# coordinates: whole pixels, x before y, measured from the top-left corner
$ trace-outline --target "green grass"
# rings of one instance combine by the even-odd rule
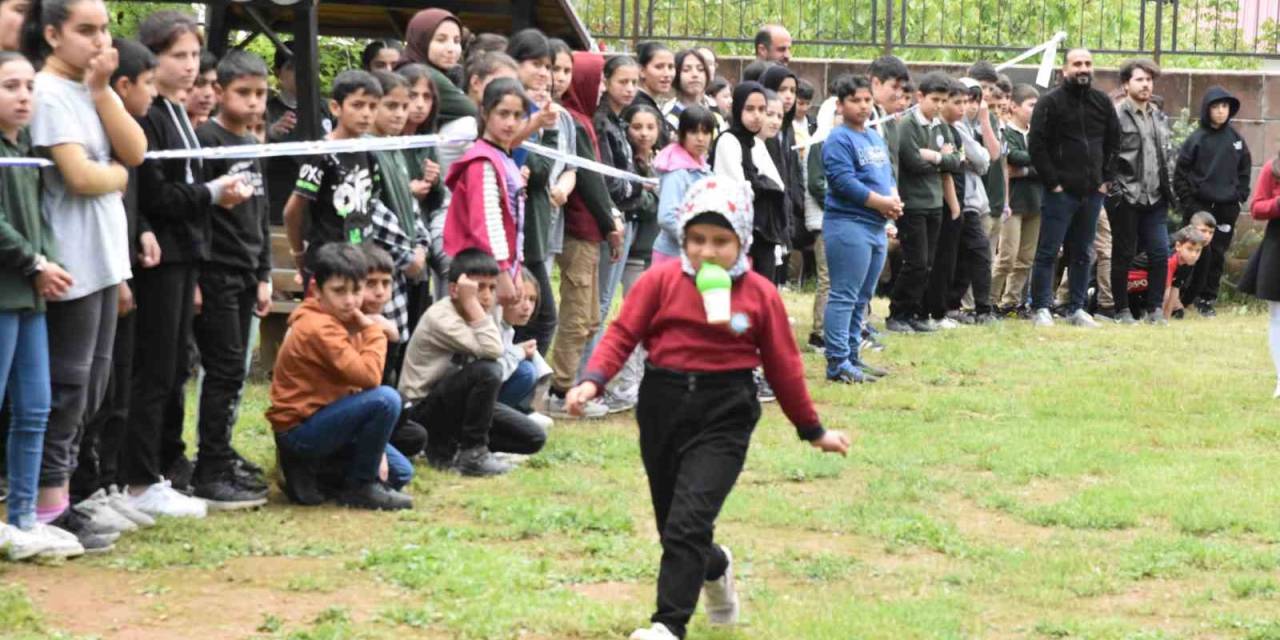
[[[690,637],[720,640],[759,638],[1280,638],[1280,483],[1280,403],[1269,400],[1274,381],[1260,315],[1225,312],[1216,321],[1188,320],[1163,328],[1034,331],[1019,321],[925,337],[892,337],[889,351],[868,358],[893,370],[892,378],[875,385],[837,388],[818,380],[820,358],[806,354],[811,389],[828,426],[849,430],[856,443],[848,458],[821,455],[801,444],[776,407],[767,409],[753,441],[745,472],[720,517],[716,538],[733,547],[744,600],[744,625],[734,630],[712,630],[696,615]],[[214,515],[202,522],[170,522],[124,538],[114,554],[55,565],[0,565],[0,637],[37,638],[56,633],[111,637],[121,628],[189,636],[285,638],[620,638],[648,619],[659,553],[631,416],[610,421],[556,425],[546,451],[503,479],[471,481],[420,468],[412,513],[372,514],[274,504],[258,512]],[[264,419],[265,387],[256,383],[248,392],[235,444],[269,468],[273,449]],[[65,603],[54,586],[64,579],[100,583],[105,594],[121,585],[140,602],[100,617],[96,601]],[[198,612],[210,592],[234,600],[251,588],[234,611],[216,617]],[[801,335],[808,333],[808,299],[789,299]]]

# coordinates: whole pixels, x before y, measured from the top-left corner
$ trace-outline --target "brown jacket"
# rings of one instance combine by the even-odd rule
[[[289,316],[290,329],[280,349],[275,363],[270,394],[271,405],[265,414],[276,433],[289,431],[326,406],[346,396],[376,387],[380,384],[387,350],[386,336],[376,324],[353,334],[334,316],[324,310],[317,299],[308,299]]]

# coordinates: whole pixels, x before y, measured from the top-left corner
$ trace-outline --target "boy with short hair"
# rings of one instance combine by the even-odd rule
[[[369,152],[349,152],[310,157],[302,162],[295,187],[284,209],[285,226],[291,253],[298,269],[306,282],[316,253],[324,244],[336,242],[361,243],[368,229],[374,200],[380,199],[381,181],[377,164]],[[365,71],[349,70],[341,73],[334,79],[329,107],[336,121],[333,131],[326,136],[325,140],[343,140],[362,137],[370,131],[382,93],[381,86],[375,77]]]
[[[1004,134],[1008,148],[1009,186],[1008,210],[1002,214],[996,262],[992,285],[992,301],[1001,315],[1009,315],[1022,308],[1025,301],[1025,292],[1039,235],[1042,186],[1033,166],[1027,144],[1031,116],[1039,97],[1039,91],[1031,84],[1018,84],[1013,91],[1010,104],[1011,117]]]
[[[1165,295],[1162,306],[1165,317],[1183,308],[1179,291],[1201,258],[1203,251],[1212,240],[1193,225],[1188,225],[1174,233],[1171,239],[1174,248],[1169,257],[1165,275]]]
[[[963,323],[986,324],[994,320],[991,301],[992,249],[988,233],[993,212],[997,206],[1003,211],[1005,186],[1003,145],[999,132],[1000,123],[989,109],[986,96],[998,96],[999,91],[994,85],[963,77],[960,82],[968,89],[963,117],[954,125],[961,137],[965,151],[965,198],[962,204],[962,217],[955,273],[947,301],[948,315]],[[971,294],[972,316],[962,310],[965,297]],[[993,190],[993,176],[998,187]]]
[[[1206,211],[1211,213],[1222,227],[1212,238],[1206,249],[1207,255],[1197,262],[1188,286],[1181,292],[1183,305],[1194,305],[1203,317],[1213,317],[1226,255],[1232,241],[1241,205],[1249,198],[1252,161],[1250,151],[1243,137],[1230,126],[1230,121],[1239,111],[1240,101],[1221,87],[1213,86],[1208,89],[1202,101],[1199,127],[1181,145],[1172,184],[1187,222],[1194,212]]]
[[[427,459],[434,467],[476,477],[500,475],[510,471],[510,466],[493,455],[492,450],[526,455],[539,451],[545,442],[546,433],[525,415],[497,401],[503,381],[503,370],[498,361],[505,353],[500,328],[492,314],[495,305],[499,265],[492,256],[476,248],[459,252],[451,261],[449,295],[433,304],[422,317],[409,342],[398,388],[408,404],[409,418],[428,429]]]
[[[273,428],[287,496],[297,504],[316,505],[326,499],[317,486],[315,464],[328,461],[333,454],[346,448],[351,451],[343,489],[336,498],[340,504],[358,508],[392,510],[412,508],[412,498],[377,481],[389,438],[401,411],[401,397],[392,387],[379,386],[386,355],[386,335],[379,323],[362,312],[363,286],[369,271],[361,248],[346,243],[328,243],[311,253],[315,293],[290,315],[288,331],[274,366],[267,417]]]
[[[966,204],[971,209],[985,207],[986,197],[980,178],[973,182],[969,178],[969,170],[977,163],[984,163],[977,168],[985,169],[990,156],[980,143],[962,133],[961,126],[972,93],[980,90],[952,78],[948,87],[948,97],[941,109],[940,114],[944,128],[954,142],[961,160],[955,169],[943,175],[944,199],[950,214],[943,214],[924,298],[924,311],[932,328],[953,329],[960,327],[959,321],[949,315],[952,284],[957,269],[961,239],[964,234],[964,211]]]
[[[905,211],[897,223],[903,255],[902,271],[896,276],[886,328],[896,332],[932,332],[935,326],[925,320],[923,302],[944,213],[944,172],[950,173],[959,170],[961,159],[948,126],[940,120],[939,114],[950,93],[951,79],[942,72],[930,72],[920,79],[918,93],[919,109],[899,121],[898,132],[899,147],[898,184]]]
[[[247,462],[231,445],[232,431],[247,370],[246,361],[253,316],[265,317],[271,308],[271,268],[268,205],[261,160],[207,160],[204,164],[205,177],[240,175],[248,198],[230,209],[215,205],[210,217],[210,258],[203,263],[197,282],[203,297],[202,311],[194,320],[194,333],[204,371],[198,415],[199,449],[193,480],[194,492],[215,508],[246,508],[265,504],[267,489],[261,469]],[[196,129],[199,144],[207,148],[255,144],[249,127],[264,113],[267,96],[267,69],[262,59],[248,52],[231,51],[218,63],[213,88],[219,107],[217,115]]]

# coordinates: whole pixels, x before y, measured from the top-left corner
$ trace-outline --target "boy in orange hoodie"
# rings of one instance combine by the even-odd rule
[[[343,243],[329,243],[315,252],[313,276],[318,296],[307,300],[289,316],[290,329],[276,359],[270,393],[271,406],[265,414],[273,428],[287,495],[298,504],[317,504],[325,500],[316,483],[314,462],[328,461],[335,452],[350,450],[344,489],[336,496],[339,503],[351,507],[392,510],[412,508],[411,498],[380,483],[377,476],[401,407],[400,395],[392,388],[380,385],[388,343],[381,325],[361,311],[363,285],[368,272],[368,261],[359,247]]]

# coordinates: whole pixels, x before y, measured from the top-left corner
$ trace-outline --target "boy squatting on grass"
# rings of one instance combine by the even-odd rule
[[[601,393],[609,379],[618,373],[636,346],[643,343],[649,355],[636,409],[641,449],[663,550],[658,579],[657,610],[651,618],[652,627],[635,630],[631,640],[668,640],[684,637],[702,587],[707,594],[707,609],[712,623],[735,624],[739,611],[730,552],[713,543],[714,521],[742,469],[751,435],[761,413],[752,371],[761,365],[782,407],[802,438],[823,451],[846,454],[850,442],[843,432],[824,430],[804,384],[802,364],[780,294],[766,277],[747,269],[753,218],[751,186],[723,176],[705,178],[689,188],[680,214],[682,259],[655,266],[638,281],[586,367],[582,382],[566,395],[567,408],[580,413],[585,403]],[[727,324],[709,324],[693,276],[708,261],[726,269],[733,281],[731,295],[732,320]]]

